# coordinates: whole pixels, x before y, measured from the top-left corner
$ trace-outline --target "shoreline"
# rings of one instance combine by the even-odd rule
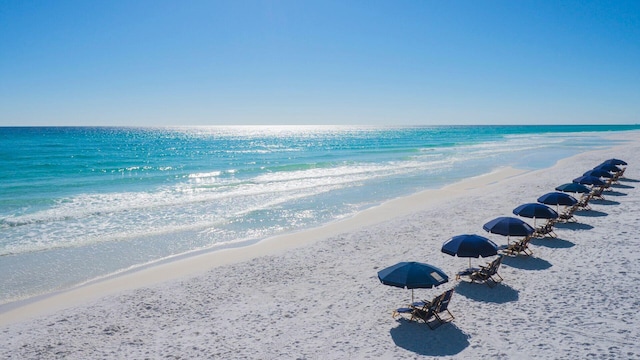
[[[246,247],[257,242],[263,241],[269,237],[258,239],[243,239],[236,244],[232,243],[227,244],[215,245],[210,248],[190,251],[153,260],[145,263],[141,262],[137,264],[133,263],[129,263],[120,269],[113,267],[111,271],[108,271],[102,274],[98,273],[85,277],[76,277],[75,280],[57,283],[57,279],[52,279],[48,287],[39,288],[35,287],[26,287],[24,292],[19,286],[20,283],[26,284],[30,284],[30,279],[25,275],[16,277],[13,283],[8,282],[8,286],[11,291],[7,291],[7,298],[0,302],[0,314],[6,311],[6,309],[18,307],[23,303],[36,301],[83,286],[92,284],[160,265],[185,258],[191,258],[214,251],[219,251],[229,248],[242,247]],[[11,268],[15,262],[17,274],[31,274],[37,278],[37,272],[32,269],[40,269],[43,273],[47,273],[46,267],[25,268],[21,268],[18,260],[7,262],[5,268]],[[518,163],[512,166],[530,171],[535,170],[523,163]],[[294,233],[325,226],[320,224],[314,227],[295,230],[288,233]],[[173,242],[178,234],[174,234],[165,237],[169,243]],[[339,222],[357,215],[353,213],[340,219],[329,222]],[[594,135],[601,136],[600,132],[584,132],[585,136],[590,136]],[[66,256],[56,256],[54,251],[52,258],[62,259]],[[59,278],[61,282],[67,280],[63,274]],[[448,181],[465,181],[460,178]],[[442,188],[452,184],[438,185]],[[401,197],[417,195],[415,194],[403,195]],[[29,261],[24,261],[23,264],[29,264]],[[374,208],[380,206],[379,204],[372,206]],[[35,290],[29,294],[30,288]],[[67,271],[68,275],[75,272]],[[567,153],[560,156],[569,156]],[[455,173],[451,176],[457,177]],[[617,132],[613,132],[614,137]],[[382,202],[392,201],[393,199]],[[538,167],[543,164],[537,164]],[[10,294],[16,294],[14,297]],[[65,268],[58,266],[57,268]]]
[[[204,272],[120,291],[112,286],[106,294],[94,299],[79,297],[55,311],[53,301],[41,301],[31,309],[44,311],[38,315],[21,310],[22,316],[1,327],[0,357],[28,359],[53,358],[218,358],[230,359],[317,358],[321,353],[323,359],[367,358],[408,359],[431,357],[458,359],[481,358],[511,359],[528,355],[532,358],[635,358],[640,356],[640,319],[636,307],[640,297],[628,289],[640,286],[640,260],[635,235],[640,229],[640,165],[633,162],[640,149],[639,131],[615,138],[632,140],[609,148],[585,152],[560,160],[550,168],[528,171],[507,168],[489,176],[470,178],[438,190],[428,190],[360,212],[355,217],[316,229],[305,238],[306,231],[290,234],[288,238],[274,237],[254,245],[257,256],[236,263],[228,253],[220,257],[226,266],[215,266],[201,258],[183,263],[192,271],[199,261],[209,266]],[[624,180],[604,194],[606,201],[593,201],[592,210],[577,213],[578,222],[556,227],[557,238],[531,240],[532,257],[505,257],[499,272],[504,281],[495,287],[452,280],[436,289],[416,289],[416,297],[429,299],[445,290],[456,289],[449,308],[456,319],[432,331],[425,324],[393,319],[390,311],[410,301],[410,291],[382,285],[375,275],[381,269],[401,261],[422,261],[438,267],[451,276],[467,265],[467,260],[442,254],[440,245],[454,234],[481,233],[503,247],[507,238],[482,231],[483,222],[499,216],[509,216],[517,205],[532,201],[612,156],[629,161]],[[300,246],[290,248],[296,238],[306,242]],[[487,259],[471,259],[483,265]],[[168,277],[180,275],[167,270]],[[131,279],[126,285],[140,285]]]
[[[10,302],[0,305],[0,326],[22,321],[33,317],[45,315],[67,308],[80,305],[110,295],[139,288],[199,275],[217,267],[243,262],[258,257],[274,255],[343,233],[351,232],[364,227],[417,212],[461,196],[466,192],[478,191],[487,186],[528,173],[549,170],[582,154],[598,150],[592,150],[561,159],[549,168],[532,170],[509,167],[500,167],[487,173],[463,179],[436,189],[428,189],[409,195],[389,200],[345,218],[316,227],[273,236],[243,245],[214,249],[207,249],[181,255],[88,281],[73,287]],[[639,133],[640,131],[631,130],[623,132],[614,132],[606,137],[623,141],[634,139],[624,134]],[[609,149],[614,149],[620,145],[615,145]]]
[[[464,179],[437,189],[427,189],[414,194],[389,200],[381,204],[361,211],[347,218],[335,221],[318,227],[270,237],[248,245],[203,251],[195,254],[182,254],[173,259],[165,259],[159,262],[114,274],[73,287],[12,302],[0,304],[0,326],[2,326],[40,316],[95,300],[105,296],[129,290],[198,275],[214,268],[245,261],[258,257],[273,255],[310,244],[326,238],[422,210],[461,195],[466,191],[472,191],[530,171],[508,167],[502,167],[488,173]]]

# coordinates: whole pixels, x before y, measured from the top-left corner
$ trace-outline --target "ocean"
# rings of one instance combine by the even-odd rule
[[[550,167],[559,159],[592,149],[614,146],[615,142],[605,138],[610,132],[640,129],[638,125],[584,126],[444,126],[422,127],[312,126],[229,126],[140,128],[80,127],[0,127],[0,305],[72,287],[87,282],[194,252],[211,251],[231,246],[245,246],[268,237],[314,227],[344,218],[391,199],[442,186],[506,166],[527,169]]]

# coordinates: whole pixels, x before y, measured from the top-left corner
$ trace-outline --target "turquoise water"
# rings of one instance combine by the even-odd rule
[[[638,130],[640,126],[471,126],[449,127],[386,127],[286,126],[252,127],[232,126],[227,127],[145,128],[84,128],[78,127],[0,128],[0,304],[72,286],[86,281],[189,252],[246,244],[274,235],[315,226],[342,218],[390,199],[489,172],[501,165],[532,169],[551,166],[559,159],[587,150],[614,145],[602,137],[611,131]]]

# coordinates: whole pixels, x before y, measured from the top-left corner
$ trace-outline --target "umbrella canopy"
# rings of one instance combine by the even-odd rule
[[[582,175],[585,176],[591,176],[601,178],[613,178],[613,176],[610,172],[600,169],[595,169],[594,167],[594,169],[587,171]]]
[[[618,165],[624,165],[624,166],[628,165],[627,162],[624,161],[619,159],[613,158],[611,159],[606,160],[601,164],[610,164],[615,166]]]
[[[551,192],[538,197],[537,201],[543,204],[552,205],[559,205],[570,206],[574,205],[579,201],[572,196],[565,193],[559,192]]]
[[[573,183],[562,184],[562,185],[556,187],[555,190],[566,192],[577,193],[588,193],[592,191],[587,187],[581,184],[573,182]]]
[[[378,272],[378,277],[383,284],[396,287],[412,289],[417,288],[431,288],[442,284],[448,282],[448,276],[440,269],[434,266],[428,264],[417,262],[402,262],[386,268]]]
[[[604,163],[595,167],[594,169],[599,169],[610,172],[618,172],[622,171],[621,169],[616,166],[612,164],[608,164]]]
[[[442,252],[453,256],[475,258],[492,256],[497,255],[498,248],[496,244],[487,238],[473,234],[466,234],[462,235],[458,235],[451,238],[444,242],[441,250]]]
[[[591,176],[582,176],[577,178],[573,179],[573,182],[581,184],[583,184],[601,186],[605,185],[605,182],[601,180],[597,177]]]
[[[558,218],[558,213],[554,210],[545,205],[538,203],[527,203],[519,206],[514,209],[513,212],[516,216],[517,215],[530,218],[538,218],[553,219]]]
[[[413,288],[431,288],[442,284],[448,282],[448,276],[440,269],[434,266],[428,264],[417,262],[401,262],[386,268],[378,272],[378,278],[383,284],[402,288],[407,288],[412,290],[412,304],[413,302]]]
[[[499,217],[492,220],[483,225],[483,229],[489,232],[507,236],[527,236],[532,234],[535,230],[530,225],[523,221],[517,218],[509,217]]]

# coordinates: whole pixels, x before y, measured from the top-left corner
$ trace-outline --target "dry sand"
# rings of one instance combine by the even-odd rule
[[[612,137],[630,141],[615,148],[584,153],[561,161],[551,169],[527,171],[505,168],[491,174],[391,202],[321,228],[266,240],[248,248],[227,250],[190,257],[0,310],[0,358],[15,359],[161,358],[280,359],[412,358],[433,357],[468,359],[484,358],[625,359],[640,358],[640,318],[638,314],[640,274],[637,231],[640,226],[640,167],[640,132],[613,133]],[[454,258],[440,252],[440,245],[452,235],[475,233],[486,236],[503,246],[506,238],[483,232],[482,224],[498,216],[514,216],[511,212],[518,204],[532,201],[612,156],[629,161],[625,181],[605,194],[606,200],[592,203],[593,211],[577,213],[578,223],[557,227],[558,238],[532,241],[533,257],[506,257],[499,272],[505,280],[497,287],[455,281],[453,274],[468,264],[467,259]],[[457,318],[433,331],[424,325],[391,318],[391,310],[408,302],[410,291],[381,285],[376,271],[400,261],[420,261],[436,265],[450,275],[451,281],[436,289],[415,290],[416,296],[428,298],[455,286],[455,293],[449,308]]]

